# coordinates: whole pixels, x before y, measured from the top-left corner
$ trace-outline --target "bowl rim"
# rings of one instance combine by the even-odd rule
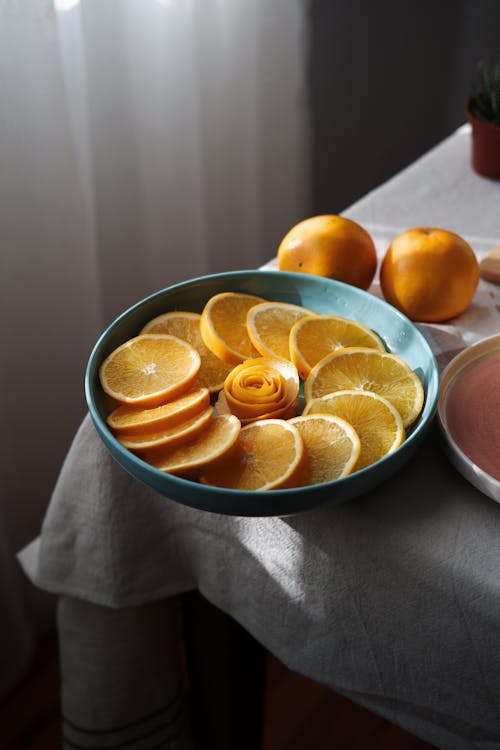
[[[439,393],[439,372],[435,356],[428,341],[420,329],[406,316],[383,299],[368,291],[334,280],[309,274],[279,271],[275,269],[246,269],[198,276],[166,287],[146,296],[121,312],[102,332],[91,351],[85,371],[85,395],[91,418],[101,438],[110,452],[115,451],[120,457],[113,456],[121,466],[137,479],[142,478],[129,468],[133,465],[140,474],[146,473],[161,482],[167,476],[172,487],[196,489],[202,495],[213,495],[215,491],[221,498],[241,498],[272,502],[307,495],[323,494],[327,488],[338,488],[340,493],[345,485],[355,483],[362,486],[366,477],[372,474],[374,466],[382,473],[382,481],[392,473],[389,469],[394,462],[396,454],[400,457],[412,453],[433,420],[436,413]],[[409,328],[428,358],[429,381],[425,383],[425,400],[421,415],[401,446],[395,451],[374,464],[345,477],[329,482],[301,487],[265,490],[237,490],[200,484],[156,469],[123,447],[112,434],[101,415],[94,400],[92,382],[98,367],[96,359],[110,335],[141,308],[166,294],[186,289],[200,283],[233,280],[235,284],[251,276],[271,278],[278,275],[283,280],[287,278],[315,283],[325,283],[328,287],[346,290],[348,294],[367,296],[372,303],[386,309],[392,316],[400,319],[404,326]],[[311,510],[323,503],[311,502]],[[268,515],[287,515],[286,511]],[[234,513],[231,515],[253,515],[249,513]],[[224,512],[214,508],[214,512]],[[170,496],[164,491],[165,498]],[[354,496],[362,494],[362,490]]]
[[[447,364],[442,373],[437,406],[437,419],[448,454],[453,464],[466,479],[484,494],[497,502],[500,502],[500,481],[491,475],[475,463],[460,447],[449,430],[446,412],[446,406],[448,395],[460,376],[476,362],[492,353],[500,350],[500,334],[494,334],[482,338],[461,351]]]

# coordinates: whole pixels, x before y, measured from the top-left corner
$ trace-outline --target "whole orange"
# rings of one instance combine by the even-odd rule
[[[394,239],[388,249],[382,263],[380,271],[380,280],[382,291],[386,300],[413,320],[423,322],[441,322],[457,316],[467,308],[475,293],[479,279],[479,265],[473,250],[467,242],[457,234],[444,229],[423,227],[407,230]]]
[[[304,220],[295,225],[283,238],[278,249],[278,270],[307,273],[326,277],[340,281],[365,289],[369,287],[375,275],[377,264],[376,250],[372,238],[364,228],[352,220],[336,215],[319,215]]]

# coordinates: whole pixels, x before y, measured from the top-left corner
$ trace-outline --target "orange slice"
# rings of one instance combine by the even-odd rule
[[[222,388],[224,380],[230,370],[230,366],[225,364],[206,347],[200,332],[200,325],[201,315],[193,312],[177,311],[171,311],[156,317],[148,322],[140,333],[159,333],[173,335],[191,344],[200,354],[201,364],[196,381],[198,386],[208,388],[211,393],[217,392]]]
[[[265,302],[252,307],[247,314],[247,326],[248,334],[254,346],[262,356],[277,358],[290,359],[289,339],[292,326],[303,317],[315,315],[312,311],[297,305],[278,302]]]
[[[156,468],[164,472],[188,478],[195,479],[199,476],[200,472],[219,459],[232,449],[238,438],[241,426],[240,421],[233,415],[220,415],[213,418],[205,428],[188,441],[176,446],[156,449],[144,455],[143,459]]]
[[[235,446],[225,461],[223,458],[205,472],[201,478],[201,483],[238,490],[268,490],[294,486],[301,471],[304,458],[304,446],[299,431],[287,421],[279,419],[269,419],[248,424],[242,428]]]
[[[107,418],[107,424],[115,431],[125,431],[130,433],[166,429],[173,427],[189,419],[207,408],[210,402],[210,396],[208,388],[198,388],[160,406],[149,409],[143,409],[126,404],[122,404],[110,413]]]
[[[360,440],[354,428],[345,420],[328,414],[312,414],[294,417],[288,422],[297,428],[303,440],[307,459],[307,468],[302,478],[302,485],[317,484],[335,480],[350,474],[356,464],[360,451]]]
[[[117,348],[104,360],[99,370],[99,378],[104,391],[117,401],[147,407],[151,407],[173,398],[188,390],[195,380],[201,364],[200,355],[190,344],[172,336],[156,334],[144,334],[131,339]]]
[[[386,399],[378,394],[368,391],[343,390],[309,401],[304,410],[303,414],[332,414],[349,422],[359,436],[361,447],[360,453],[355,466],[356,471],[365,468],[393,452],[401,445],[405,438],[405,433],[401,416],[394,406]]]
[[[213,411],[212,406],[208,408],[186,421],[169,428],[156,430],[130,433],[125,431],[117,433],[116,437],[122,446],[133,451],[143,451],[147,449],[168,445],[172,446],[183,442],[190,439],[196,435],[207,426],[213,417]]]
[[[234,368],[225,380],[223,393],[224,401],[230,412],[234,414],[244,423],[258,419],[283,417],[287,418],[293,416],[297,413],[300,381],[295,366],[287,360],[275,359],[261,357],[247,360]]]
[[[348,390],[372,391],[386,398],[397,410],[401,415],[404,427],[411,425],[417,418],[422,408],[424,400],[424,391],[421,381],[405,360],[399,356],[374,349],[353,347],[339,350],[322,359],[312,369],[304,385],[304,395],[307,402],[314,398],[318,398],[337,391]]]
[[[338,349],[355,346],[374,348],[385,352],[385,347],[379,336],[366,326],[356,321],[343,317],[331,315],[316,315],[304,318],[295,323],[290,333],[290,355],[299,372],[301,378],[305,380],[313,366],[323,358]]]
[[[213,296],[206,304],[201,315],[200,328],[201,335],[205,344],[219,359],[230,365],[236,365],[247,359],[258,356],[259,352],[255,349],[249,337],[246,324],[247,314],[251,307],[266,300],[259,297],[241,293],[225,292]]]

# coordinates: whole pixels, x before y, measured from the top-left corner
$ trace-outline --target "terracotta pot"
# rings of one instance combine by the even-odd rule
[[[478,119],[473,112],[472,100],[468,100],[466,110],[467,118],[472,127],[472,141],[471,158],[473,169],[480,175],[496,180],[500,180],[500,126]]]

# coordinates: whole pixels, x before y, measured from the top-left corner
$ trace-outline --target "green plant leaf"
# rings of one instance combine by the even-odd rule
[[[484,60],[480,60],[477,66],[477,83],[473,98],[474,103],[477,114],[481,119],[500,125],[500,59],[491,64]]]

